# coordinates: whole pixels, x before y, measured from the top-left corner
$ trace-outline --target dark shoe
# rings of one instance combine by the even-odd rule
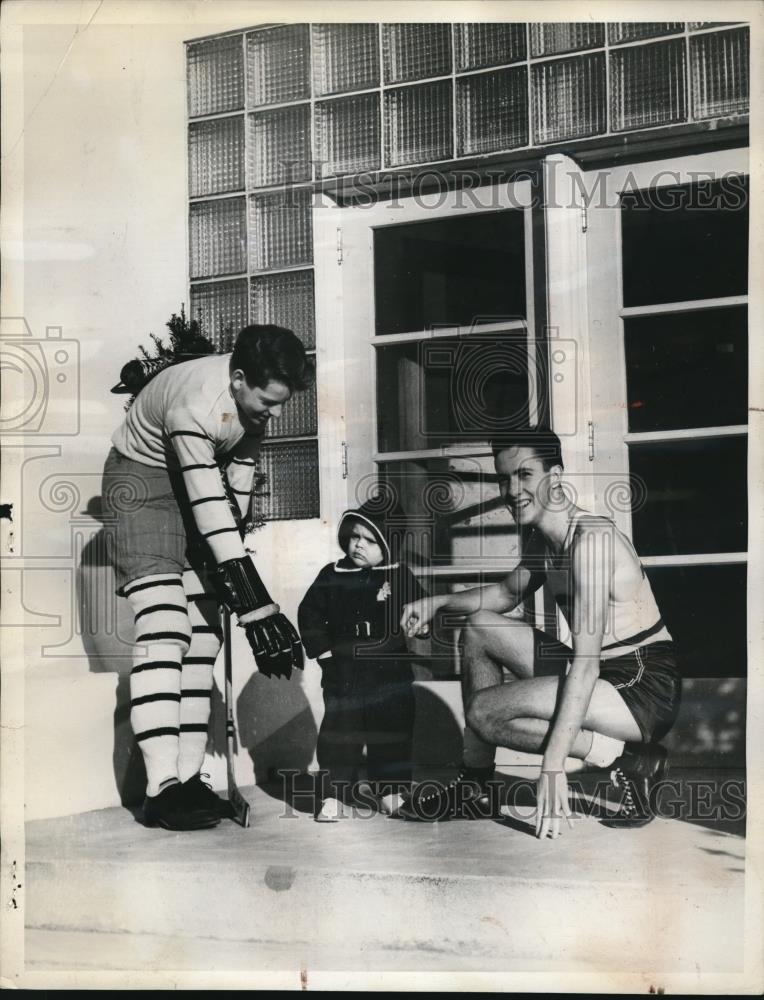
[[[494,800],[489,782],[494,772],[493,768],[469,768],[463,767],[455,779],[446,785],[431,781],[424,782],[417,786],[410,798],[395,814],[401,818],[425,822],[434,822],[452,819],[487,819],[499,814],[499,806]]]
[[[666,749],[658,744],[626,743],[622,755],[610,766],[611,782],[614,788],[623,792],[618,812],[614,815],[602,821],[605,826],[619,828],[637,828],[647,825],[655,818],[654,807],[654,790],[666,774],[668,769]]]
[[[219,823],[219,816],[207,808],[203,808],[189,801],[184,785],[176,783],[165,788],[156,796],[145,798],[143,808],[144,821],[147,826],[160,826],[169,830],[183,831],[212,828]]]
[[[223,799],[214,792],[209,784],[202,779],[209,776],[198,773],[182,783],[188,801],[194,806],[210,812],[222,819],[233,817],[233,811],[229,802]]]

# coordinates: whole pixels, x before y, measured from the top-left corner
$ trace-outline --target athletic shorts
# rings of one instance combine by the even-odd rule
[[[644,645],[626,654],[600,661],[600,678],[613,686],[620,694],[638,725],[644,742],[657,742],[669,732],[675,721],[680,707],[682,679],[676,667],[673,642],[659,641]],[[560,665],[563,660],[568,664],[571,660],[571,649],[538,630],[534,630],[536,638],[535,663],[542,667],[537,673],[544,674],[543,665]]]
[[[148,576],[164,574],[181,574],[187,562],[188,537],[194,537],[194,526],[180,473],[172,474],[165,469],[144,465],[126,457],[112,447],[105,464],[103,478],[102,503],[110,557],[114,567],[118,595],[132,581]]]

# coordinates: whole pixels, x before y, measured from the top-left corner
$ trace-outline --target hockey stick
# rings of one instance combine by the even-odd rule
[[[223,607],[224,648],[226,728],[226,751],[228,799],[234,820],[245,828],[249,826],[250,812],[250,806],[244,798],[236,785],[234,771],[235,748],[234,744],[235,730],[232,683],[231,619],[229,608]]]

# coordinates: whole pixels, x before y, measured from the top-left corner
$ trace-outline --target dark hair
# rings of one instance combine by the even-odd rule
[[[314,382],[315,370],[312,360],[306,356],[303,344],[291,330],[270,324],[265,325],[253,324],[242,329],[238,335],[233,350],[230,363],[231,372],[239,369],[243,372],[250,387],[265,388],[271,380],[282,382],[293,392],[306,389]]]
[[[560,438],[548,427],[544,426],[520,428],[501,437],[494,438],[491,442],[494,459],[503,451],[508,449],[525,447],[533,450],[536,456],[542,463],[544,469],[548,471],[554,466],[563,467],[563,463]]]

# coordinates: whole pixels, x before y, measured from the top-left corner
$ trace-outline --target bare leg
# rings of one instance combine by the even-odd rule
[[[470,618],[465,628],[465,650],[462,688],[467,722],[480,738],[489,743],[532,752],[541,752],[557,706],[561,680],[565,675],[565,651],[550,639],[549,644],[550,656],[541,664],[535,663],[535,629],[489,612],[479,612]],[[623,741],[640,741],[641,734],[633,716],[616,690],[606,682],[597,680],[584,724],[570,752],[581,759],[591,750],[592,730]],[[502,683],[502,665],[518,679],[509,683]]]

